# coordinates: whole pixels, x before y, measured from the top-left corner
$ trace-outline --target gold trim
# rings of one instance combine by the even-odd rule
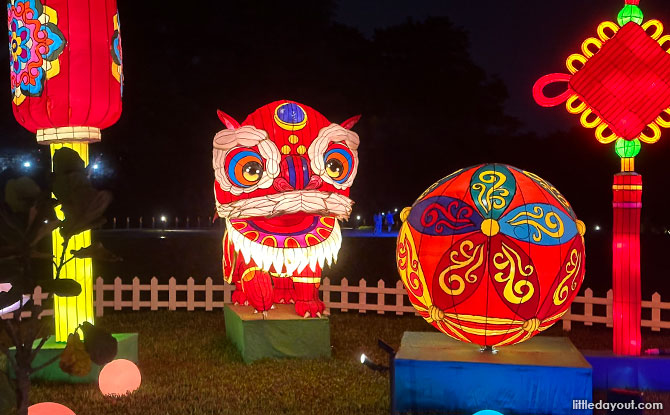
[[[314,284],[315,283],[320,283],[321,278],[317,277],[292,277],[292,281],[295,283],[310,283]]]
[[[62,127],[54,128],[38,129],[36,135],[37,143],[42,144],[80,142],[89,143],[101,141],[101,129],[94,127],[79,126],[75,127]]]

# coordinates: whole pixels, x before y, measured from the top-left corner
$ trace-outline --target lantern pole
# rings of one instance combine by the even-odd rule
[[[616,152],[621,158],[621,172],[614,175],[613,194],[613,275],[613,352],[617,355],[639,356],[641,349],[641,288],[640,265],[640,220],[642,188],[642,176],[634,171],[634,158],[640,151],[640,140],[627,141],[620,138],[616,144]]]
[[[67,342],[68,335],[74,332],[84,322],[94,323],[93,270],[91,258],[72,258],[71,251],[80,249],[91,245],[91,231],[87,230],[70,238],[64,258],[67,262],[61,271],[60,277],[74,280],[80,284],[82,289],[81,293],[75,297],[60,297],[54,294],[54,312],[55,334],[57,342]],[[73,141],[49,144],[52,160],[55,151],[61,148],[69,148],[77,152],[87,167],[89,163],[89,152],[88,143],[90,139],[86,141]],[[62,258],[64,240],[57,228],[52,233],[53,254],[55,258]],[[57,217],[61,220],[65,219],[59,206],[56,210]],[[56,274],[56,269],[54,265],[54,277]]]

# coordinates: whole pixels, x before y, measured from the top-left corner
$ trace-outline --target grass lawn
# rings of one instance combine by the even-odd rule
[[[99,320],[102,325],[113,332],[140,332],[140,366],[143,376],[142,388],[130,397],[119,399],[103,398],[95,385],[34,384],[32,402],[53,401],[67,405],[79,415],[135,414],[140,415],[242,414],[387,414],[389,410],[389,376],[371,371],[359,363],[360,354],[365,353],[381,364],[386,362],[386,355],[376,347],[378,337],[397,348],[404,331],[432,331],[432,327],[418,317],[351,313],[334,314],[331,318],[332,359],[305,361],[296,360],[260,361],[250,365],[244,364],[233,345],[226,340],[223,312],[127,312],[110,314]],[[574,324],[569,336],[578,347],[585,349],[607,349],[611,347],[611,329]],[[668,347],[670,338],[667,334],[644,332],[645,347]],[[649,394],[646,401],[661,401],[670,409],[670,394]],[[546,335],[567,335],[560,328],[555,326]],[[595,392],[595,399],[605,399],[604,393]]]

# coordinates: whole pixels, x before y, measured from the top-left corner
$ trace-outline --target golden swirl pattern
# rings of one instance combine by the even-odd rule
[[[473,242],[469,240],[465,240],[461,244],[458,251],[454,251],[449,254],[452,265],[441,272],[438,278],[439,284],[443,291],[449,295],[458,296],[464,292],[466,283],[474,283],[478,280],[478,276],[474,273],[482,264],[484,260],[483,249],[484,245],[474,246]],[[453,272],[462,269],[466,269],[463,275]]]
[[[569,260],[565,266],[566,276],[561,281],[553,294],[553,303],[557,306],[563,305],[569,296],[570,288],[574,291],[577,287],[577,281],[576,279],[582,266],[582,255],[577,251],[579,250],[573,248],[570,253]],[[566,283],[572,277],[572,281],[569,289]]]
[[[501,247],[502,252],[496,253],[493,258],[493,265],[501,272],[497,272],[494,276],[494,280],[500,283],[505,283],[503,294],[506,300],[513,304],[523,304],[533,297],[535,290],[534,285],[528,280],[522,277],[529,277],[534,271],[533,265],[522,265],[520,255],[513,249],[502,242]],[[515,282],[517,278],[517,272],[522,279],[519,279]]]
[[[505,198],[509,196],[510,194],[508,189],[502,187],[507,180],[506,176],[501,172],[491,170],[487,170],[480,173],[478,178],[480,182],[475,183],[472,185],[472,189],[478,192],[477,199],[480,206],[488,213],[493,209],[500,210],[506,206],[507,202]],[[493,186],[485,186],[488,184]]]
[[[408,290],[423,306],[426,312],[432,305],[432,301],[418,257],[412,236],[410,232],[408,224],[404,223],[399,234],[396,253],[396,258],[398,269],[401,279]]]
[[[532,237],[533,241],[540,242],[542,238],[543,233],[553,238],[557,239],[562,237],[565,231],[563,222],[558,214],[552,211],[545,214],[544,209],[540,206],[534,206],[531,212],[525,211],[520,212],[508,222],[511,226],[528,225],[534,228],[534,233]],[[537,220],[545,222],[542,224]]]

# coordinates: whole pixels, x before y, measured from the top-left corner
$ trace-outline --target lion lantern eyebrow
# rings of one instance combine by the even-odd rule
[[[279,151],[276,146],[269,138],[268,133],[252,126],[244,126],[233,130],[222,130],[217,133],[213,140],[213,165],[216,179],[224,190],[239,193],[230,183],[226,176],[225,169],[225,162],[228,151],[232,149],[240,146],[249,148],[257,146],[260,154],[267,162],[265,166],[265,171],[272,180],[277,177],[280,171],[279,164],[281,157]]]

